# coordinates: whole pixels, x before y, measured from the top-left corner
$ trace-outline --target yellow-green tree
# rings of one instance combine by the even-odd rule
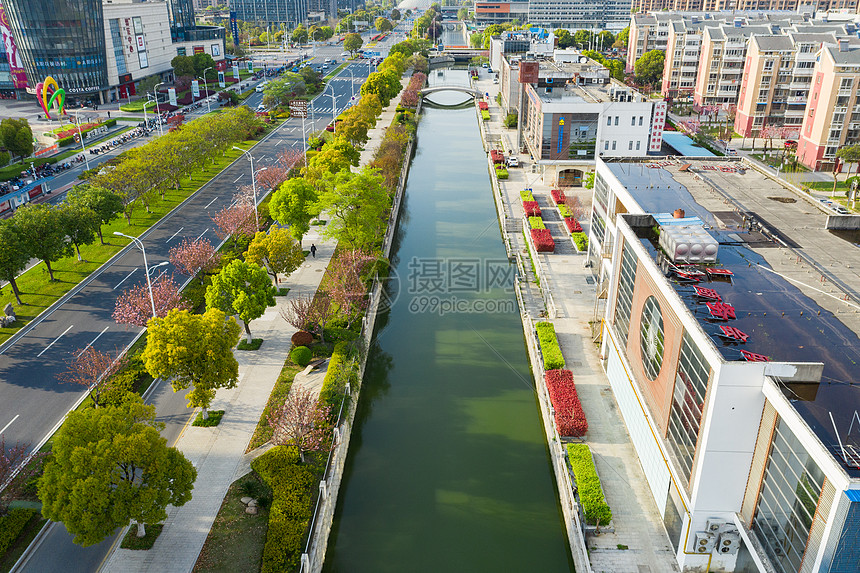
[[[206,291],[206,300],[207,308],[220,310],[224,312],[236,313],[243,322],[248,344],[253,341],[249,325],[250,321],[260,317],[264,314],[266,308],[275,305],[274,294],[274,288],[269,279],[265,269],[255,264],[236,259],[222,269],[219,274],[214,276]]]
[[[301,265],[304,260],[304,255],[300,246],[292,236],[289,229],[281,227],[272,228],[269,233],[258,232],[249,245],[245,258],[247,262],[264,267],[278,285],[278,273],[289,274]]]
[[[317,199],[317,192],[314,186],[305,179],[297,177],[284,182],[273,194],[269,204],[269,212],[279,224],[288,226],[291,236],[301,245],[302,236],[309,230],[312,217],[318,214],[315,204]]]
[[[234,388],[238,381],[238,364],[232,351],[239,339],[240,327],[234,320],[218,309],[211,308],[201,315],[195,315],[186,310],[171,310],[165,318],[154,318],[149,321],[147,343],[143,356],[145,367],[152,376],[171,380],[174,392],[193,387],[186,397],[191,407],[201,407],[204,420],[209,417],[207,410],[218,388]]]

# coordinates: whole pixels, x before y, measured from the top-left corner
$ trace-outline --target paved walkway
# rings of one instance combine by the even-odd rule
[[[586,537],[592,569],[598,573],[665,573],[679,570],[659,512],[654,502],[599,359],[597,345],[592,342],[590,322],[595,320],[594,303],[596,294],[590,270],[584,267],[585,255],[577,253],[550,197],[550,188],[542,183],[538,175],[532,173],[528,154],[517,154],[522,167],[509,169],[509,179],[500,183],[503,211],[509,219],[505,227],[524,216],[519,191],[527,187],[531,188],[557,246],[555,253],[538,255],[538,269],[541,285],[551,291],[556,313],[553,322],[568,368],[573,371],[577,389],[589,422],[589,430],[584,440],[592,450],[607,500],[613,512],[612,527],[614,531]],[[491,146],[508,150],[516,140],[516,131],[502,127],[503,114],[494,100],[490,101],[491,120],[483,124],[490,134]],[[587,214],[590,210],[591,191],[583,188],[566,188],[565,194],[578,196]],[[508,231],[513,251],[521,252],[525,247],[522,233]],[[528,307],[543,308],[539,287],[531,285],[532,301],[525,300]],[[483,76],[477,85],[494,98],[499,87]],[[582,222],[587,231],[587,220]]]

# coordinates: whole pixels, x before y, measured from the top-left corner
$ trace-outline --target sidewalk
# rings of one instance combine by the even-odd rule
[[[591,567],[597,573],[665,573],[679,570],[658,509],[655,504],[599,359],[596,345],[592,341],[590,321],[594,320],[595,287],[590,270],[584,267],[585,254],[577,253],[550,196],[550,187],[543,184],[538,174],[532,173],[528,154],[517,154],[522,167],[509,169],[509,180],[499,181],[504,214],[509,218],[504,227],[515,253],[526,248],[522,232],[513,232],[513,228],[521,229],[523,211],[519,191],[530,187],[556,244],[556,253],[537,255],[541,287],[530,283],[531,297],[524,292],[524,301],[534,320],[550,320],[554,325],[567,366],[574,374],[577,390],[589,423],[589,429],[584,441],[591,448],[607,501],[614,514],[610,527],[613,531],[586,535]],[[491,121],[484,123],[491,146],[509,148],[516,140],[516,131],[502,127],[503,113],[491,97],[490,104]],[[556,312],[556,318],[540,319],[535,309],[544,309],[539,288],[545,288],[551,293]],[[578,196],[586,212],[590,211],[592,193],[587,188],[565,188],[566,196]],[[483,76],[476,85],[494,97],[499,88]],[[587,234],[588,221],[581,221]]]

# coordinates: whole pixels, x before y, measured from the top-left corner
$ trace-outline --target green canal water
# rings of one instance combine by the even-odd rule
[[[424,110],[418,132],[417,149],[406,188],[392,259],[399,280],[388,285],[395,300],[388,312],[379,317],[361,396],[324,570],[337,573],[436,572],[557,572],[573,570],[529,369],[521,325],[511,284],[514,269],[507,262],[497,220],[474,108]]]

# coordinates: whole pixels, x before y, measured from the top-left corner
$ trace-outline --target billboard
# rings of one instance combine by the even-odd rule
[[[293,117],[302,118],[306,118],[308,110],[308,102],[305,100],[300,100],[296,99],[289,102],[290,115]]]
[[[199,98],[200,96],[200,92],[199,81],[194,79],[191,83],[191,87],[192,93],[193,98]]]
[[[233,75],[236,80],[239,80],[240,78],[239,70],[239,66],[237,65],[233,65],[232,67]]]
[[[177,97],[175,88],[169,88],[168,92],[170,105],[174,106],[178,105],[177,101]]]
[[[230,27],[234,45],[238,45],[239,32],[238,28],[237,19],[237,15],[235,11],[230,11],[229,15],[230,23]]]
[[[9,25],[8,18],[2,5],[0,5],[0,32],[7,56],[13,83],[16,89],[23,89],[27,87],[27,79],[23,64]]]
[[[218,71],[218,81],[219,87],[224,88],[226,85],[225,79],[225,75],[223,71]]]
[[[528,83],[533,84],[538,82],[539,72],[539,65],[537,61],[521,61],[519,64],[519,76],[518,81],[522,84]]]

